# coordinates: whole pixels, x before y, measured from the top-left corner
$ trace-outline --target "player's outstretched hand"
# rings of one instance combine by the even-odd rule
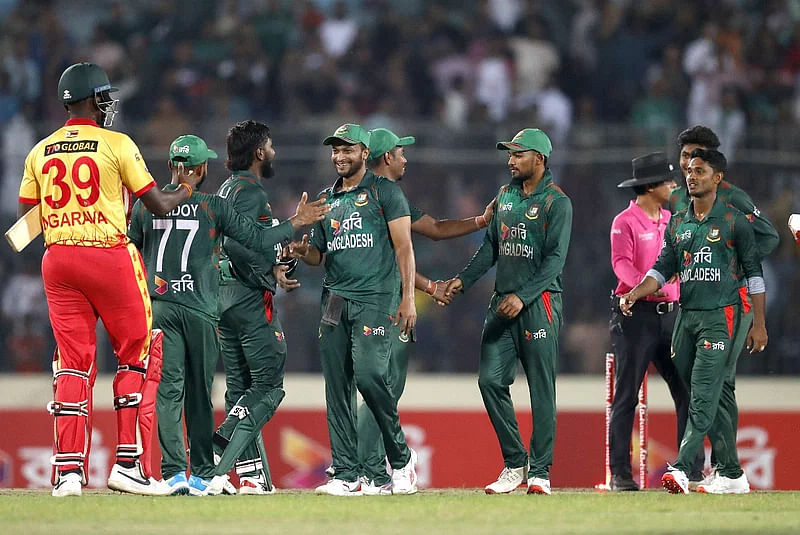
[[[800,214],[791,214],[788,220],[788,226],[796,242],[800,244]]]
[[[304,191],[297,206],[295,217],[290,218],[295,229],[312,224],[323,219],[325,215],[330,211],[330,205],[324,204],[324,200],[320,199],[310,203],[307,202],[308,194]]]
[[[462,287],[463,289],[463,284],[461,280],[457,278],[452,278],[446,282],[445,295],[449,296],[453,296],[456,294],[461,293]]]
[[[440,280],[434,282],[435,287],[432,296],[435,302],[441,306],[446,306],[450,304],[454,298],[454,294],[450,294],[446,293],[447,283]]]
[[[403,298],[397,310],[395,321],[394,325],[399,325],[403,333],[409,336],[414,328],[416,323],[417,315],[415,304],[413,300],[409,298]]]
[[[178,162],[177,165],[171,165],[171,183],[174,184],[184,183],[190,186],[194,189],[196,189],[198,184],[201,180],[201,177],[191,169],[186,169],[183,162]]]
[[[486,207],[484,212],[482,215],[487,225],[491,222],[496,204],[496,196]]]
[[[505,296],[501,301],[497,308],[497,314],[501,317],[512,319],[518,315],[523,308],[524,304],[517,295],[512,293]]]
[[[761,352],[767,347],[768,339],[766,328],[763,326],[752,326],[748,334],[747,341],[747,347],[751,354]]]
[[[307,255],[310,249],[310,245],[308,235],[304,234],[300,242],[296,241],[290,242],[283,250],[283,256],[287,258],[302,259]]]
[[[285,292],[290,292],[300,287],[302,285],[295,279],[291,279],[287,278],[286,274],[290,267],[289,265],[283,264],[274,265],[273,272],[277,283]]]

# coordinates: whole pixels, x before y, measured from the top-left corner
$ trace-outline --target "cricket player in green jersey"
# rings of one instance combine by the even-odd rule
[[[551,141],[543,131],[531,127],[519,132],[511,141],[497,143],[497,150],[508,150],[512,182],[500,189],[496,202],[496,214],[488,228],[483,243],[464,270],[448,283],[448,291],[467,290],[496,263],[497,267],[495,286],[482,333],[478,383],[485,407],[498,438],[505,465],[497,480],[485,487],[486,494],[507,494],[527,482],[527,494],[551,494],[549,471],[552,464],[556,424],[555,384],[559,333],[562,323],[561,274],[565,264],[571,234],[572,218],[572,202],[554,182],[546,162],[552,151]],[[521,440],[509,389],[515,378],[518,358],[522,364],[529,386],[533,425],[529,454]]]
[[[313,223],[325,210],[316,203],[306,204],[302,198],[296,217],[276,227],[266,228],[239,214],[216,196],[197,192],[163,217],[155,217],[139,202],[134,206],[128,233],[131,240],[142,253],[146,266],[153,309],[153,324],[164,332],[162,377],[157,396],[157,409],[162,460],[162,473],[173,494],[205,494],[204,481],[214,476],[212,438],[214,429],[211,387],[219,351],[217,328],[218,261],[222,234],[229,235],[261,253],[272,253],[276,244],[290,240],[295,228]],[[169,147],[169,163],[171,168],[181,165],[182,179],[196,189],[207,175],[207,159],[218,157],[201,138],[191,135],[178,137]],[[183,436],[182,413],[185,407],[191,478],[186,478],[187,463]],[[177,190],[178,185],[166,186]]]
[[[374,416],[381,432],[387,457],[393,469],[391,491],[395,494],[414,494],[417,490],[416,453],[407,446],[397,412],[397,400],[391,389],[390,360],[397,325],[402,336],[411,336],[416,320],[414,293],[415,262],[410,234],[411,228],[409,208],[402,190],[392,181],[375,175],[364,165],[369,153],[370,134],[359,125],[346,123],[324,140],[323,144],[331,146],[331,158],[338,175],[336,182],[319,195],[331,209],[324,220],[313,227],[310,244],[306,235],[301,242],[290,243],[290,254],[311,265],[325,264],[322,304],[322,317],[319,329],[320,349],[325,380],[327,411],[334,477],[315,491],[340,496],[362,495],[357,442],[355,395],[357,389]]]
[[[380,430],[374,416],[365,403],[361,403],[357,415],[359,460],[362,468],[361,491],[368,495],[391,495],[391,478],[386,469],[385,452]],[[405,174],[407,160],[404,147],[416,143],[413,136],[400,137],[384,127],[370,130],[369,146],[370,152],[366,164],[375,175],[385,177],[394,182],[400,182]],[[408,201],[412,231],[434,240],[450,239],[472,233],[487,226],[493,215],[494,201],[490,202],[480,216],[457,220],[435,219]],[[406,381],[411,339],[398,331],[392,335],[392,354],[390,358],[390,383],[392,392],[399,403]],[[416,289],[426,292],[442,305],[451,303],[452,295],[446,295],[444,281],[434,281],[418,272],[414,275]]]
[[[243,243],[230,236],[224,240],[224,254],[220,261],[219,316],[219,329],[221,352],[226,374],[226,418],[214,434],[215,451],[220,457],[210,486],[211,492],[217,492],[225,486],[227,473],[234,468],[240,480],[239,494],[270,494],[274,491],[261,432],[264,425],[273,416],[285,394],[283,388],[284,370],[287,351],[283,330],[273,303],[277,277],[285,278],[286,272],[275,267],[284,243],[280,243],[267,255],[252,251]],[[217,196],[227,205],[267,227],[276,224],[263,181],[274,175],[272,165],[275,154],[269,127],[261,122],[249,120],[238,123],[229,130],[226,140],[228,158],[227,165],[232,174],[218,189]]]
[[[671,493],[689,493],[687,472],[692,469],[697,451],[716,419],[729,417],[721,404],[721,392],[735,365],[734,338],[738,324],[742,319],[740,289],[743,275],[753,303],[753,322],[746,339],[751,353],[763,351],[767,343],[765,320],[765,290],[758,251],[752,226],[746,215],[717,198],[717,190],[728,164],[723,154],[715,150],[696,149],[691,153],[686,184],[692,199],[687,210],[673,216],[667,230],[664,247],[656,263],[641,283],[620,299],[620,310],[627,315],[637,300],[658,290],[668,279],[677,274],[680,281],[680,310],[672,337],[673,362],[690,391],[689,418],[676,460],[662,478],[662,486]],[[698,486],[698,491],[713,493],[746,493],[751,489],[738,461],[735,429],[725,426],[726,433],[711,439],[717,455],[717,476],[712,484]]]
[[[779,244],[779,236],[777,230],[755,205],[748,194],[723,178],[717,190],[717,195],[722,202],[730,205],[745,214],[753,227],[759,258],[763,261]],[[731,431],[719,429],[720,426],[730,425],[735,433],[738,427],[738,410],[735,395],[735,383],[736,365],[734,364],[731,375],[723,386],[721,397],[721,405],[729,417],[716,420],[709,432],[712,444],[711,459],[712,470],[703,479],[702,468],[704,453],[702,447],[698,454],[699,458],[689,476],[690,490],[696,490],[699,485],[710,485],[716,476],[717,455],[713,447],[715,440],[711,438]],[[688,165],[691,153],[697,149],[717,149],[720,145],[719,139],[710,128],[701,125],[697,125],[681,132],[678,137],[678,143],[680,150],[680,166],[684,176],[688,176]],[[746,287],[742,285],[740,292],[742,303],[742,318],[739,322],[732,349],[736,359],[741,355],[753,318],[752,308],[748,299]],[[689,206],[690,196],[685,186],[681,186],[673,190],[668,207],[673,214],[686,210]]]

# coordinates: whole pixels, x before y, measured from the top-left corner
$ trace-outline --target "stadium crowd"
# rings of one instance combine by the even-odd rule
[[[60,72],[76,60],[101,64],[119,91],[123,114],[115,127],[128,133],[143,149],[155,178],[164,181],[167,145],[178,135],[190,132],[203,136],[220,151],[225,132],[237,119],[256,118],[272,125],[276,147],[276,214],[288,216],[296,191],[318,191],[333,181],[320,140],[337,124],[356,121],[370,128],[383,125],[416,138],[403,188],[426,211],[440,217],[465,217],[478,213],[508,175],[491,144],[530,124],[549,132],[559,157],[553,160],[556,178],[575,205],[574,235],[564,279],[566,320],[560,369],[567,372],[598,372],[602,366],[602,348],[607,341],[607,297],[613,283],[608,254],[608,229],[612,218],[627,201],[613,185],[630,174],[630,158],[651,149],[676,153],[675,135],[689,124],[707,124],[719,134],[732,168],[731,180],[747,189],[780,229],[789,212],[799,210],[796,140],[787,134],[800,119],[800,5],[789,0],[610,0],[566,1],[483,0],[474,2],[407,0],[400,5],[383,0],[198,0],[189,8],[176,0],[121,2],[38,0],[0,2],[0,137],[0,222],[5,230],[14,220],[20,173],[25,155],[42,135],[64,121],[64,111],[53,97]],[[53,346],[39,270],[40,240],[19,256],[0,246],[1,299],[0,370],[38,373],[48,369]],[[420,342],[413,353],[412,370],[475,372],[478,333],[491,281],[484,282],[443,311],[420,299]],[[767,315],[773,342],[765,355],[740,363],[744,372],[800,374],[799,338],[789,306],[800,292],[793,242],[783,233],[783,244],[764,265],[771,292]],[[283,304],[290,347],[288,371],[319,371],[314,325],[304,321],[319,296],[319,273],[301,269],[304,287]],[[452,276],[481,238],[476,236],[445,245],[416,240],[419,270],[441,279]],[[217,162],[205,191],[213,191],[227,174]],[[109,370],[113,359],[107,346],[100,367]]]

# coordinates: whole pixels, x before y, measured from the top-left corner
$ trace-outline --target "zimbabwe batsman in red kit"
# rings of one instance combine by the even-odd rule
[[[140,494],[161,494],[163,485],[148,474],[149,458],[139,459],[149,445],[142,436],[152,415],[152,400],[143,399],[148,374],[152,314],[144,269],[139,253],[127,238],[124,196],[131,190],[150,210],[164,215],[193,193],[188,185],[170,193],[159,191],[134,142],[125,134],[106,130],[98,125],[111,126],[117,102],[111,98],[112,88],[104,71],[92,63],[78,63],[65,70],[58,84],[59,98],[71,116],[66,124],[38,143],[27,156],[19,196],[20,216],[39,203],[46,251],[42,261],[42,273],[57,350],[54,360],[54,399],[47,408],[55,417],[54,496],[81,495],[81,485],[87,485],[87,466],[91,435],[91,392],[95,374],[96,344],[95,329],[98,317],[102,319],[119,362],[113,385],[118,428],[116,462],[108,482],[111,489]],[[160,374],[153,375],[157,366],[150,366],[148,382],[157,381]]]

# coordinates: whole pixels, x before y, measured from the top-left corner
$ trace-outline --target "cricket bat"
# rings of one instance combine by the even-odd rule
[[[40,204],[37,204],[13,224],[5,234],[7,241],[15,252],[20,252],[38,236],[42,233]]]

